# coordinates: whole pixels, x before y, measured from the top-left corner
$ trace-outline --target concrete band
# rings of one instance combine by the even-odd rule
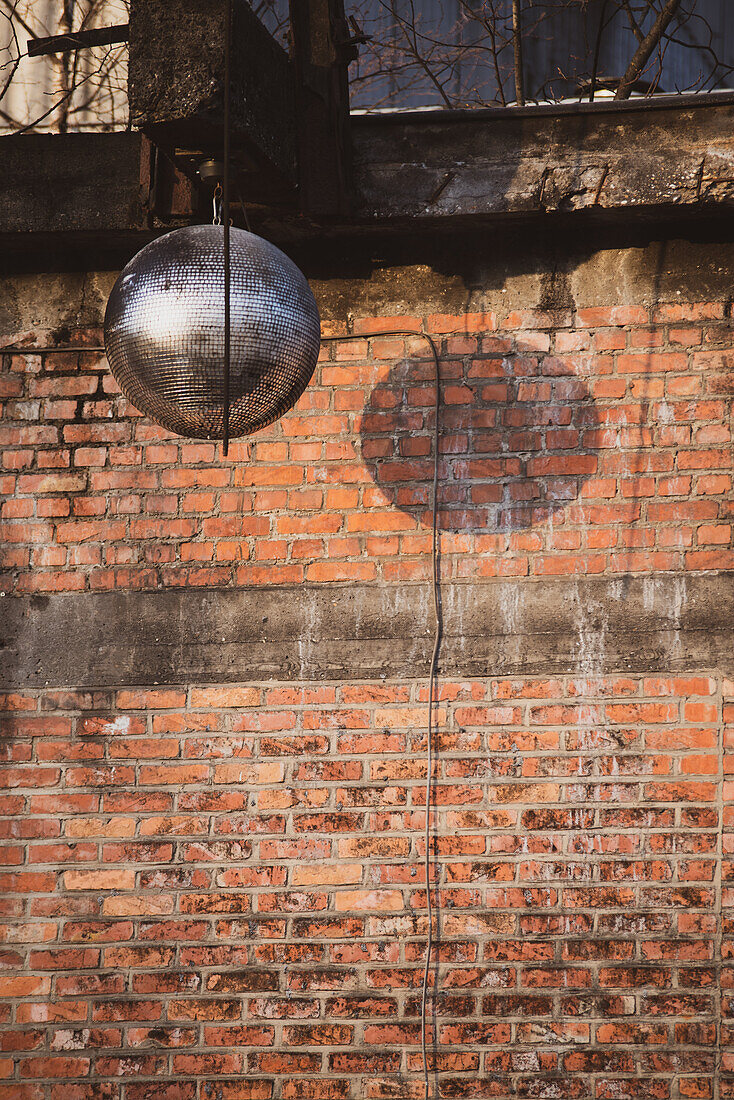
[[[297,587],[90,593],[2,599],[0,686],[18,688],[71,685],[89,687],[185,683],[394,678],[426,675],[433,638],[431,590],[426,583],[397,586]],[[683,575],[583,577],[443,584],[444,634],[440,666],[446,676],[568,675],[716,670],[727,676],[733,674],[734,577],[729,573]]]

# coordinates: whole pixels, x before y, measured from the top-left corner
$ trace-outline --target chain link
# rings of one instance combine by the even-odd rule
[[[213,220],[212,224],[217,225],[222,225],[222,185],[218,182],[215,188],[213,198]]]

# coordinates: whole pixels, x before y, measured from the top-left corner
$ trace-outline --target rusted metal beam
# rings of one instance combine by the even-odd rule
[[[27,55],[30,57],[69,52],[80,49],[104,45],[128,42],[129,32],[129,23],[108,27],[83,30],[71,33],[47,37],[29,39],[27,45]]]

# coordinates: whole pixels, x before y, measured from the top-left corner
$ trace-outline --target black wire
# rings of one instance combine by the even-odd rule
[[[244,199],[243,198],[241,189],[238,186],[237,193],[246,227],[247,231],[251,233],[252,231],[250,224]]]
[[[431,886],[431,841],[430,816],[433,775],[433,723],[435,687],[442,634],[442,617],[438,536],[438,495],[440,424],[440,367],[436,347],[431,338],[426,336],[434,358],[435,378],[434,472],[432,502],[432,584],[434,607],[435,631],[429,678],[425,831],[425,869],[428,922],[427,944],[421,996],[421,1032],[424,1084],[424,1099],[428,1100],[430,1091],[428,1072],[427,1033],[427,1011],[428,978],[433,946],[433,920]],[[434,983],[434,1006],[436,995],[436,983]],[[436,899],[437,909],[439,905],[438,893]]]
[[[232,0],[227,0],[224,64],[223,159],[223,184],[222,209],[224,228],[224,363],[223,420],[223,455],[227,457],[229,446],[230,380],[231,340],[231,279],[230,214],[229,176],[230,162],[231,43],[232,35]]]
[[[433,902],[431,892],[431,872],[432,868],[430,815],[431,811],[434,757],[434,697],[443,627],[440,579],[440,560],[438,540],[438,502],[441,386],[439,357],[435,343],[429,334],[398,330],[370,333],[366,338],[397,336],[418,336],[428,342],[434,362],[435,392],[434,456],[432,507],[432,583],[435,629],[429,673],[427,739],[426,765],[425,855],[424,859],[428,920],[425,961],[421,994],[421,1035],[424,1087],[424,1100],[429,1100],[430,1088],[428,1062],[427,1015],[428,981],[434,942]],[[355,339],[354,334],[347,336],[322,337],[322,342],[335,342]],[[436,916],[440,917],[440,901],[436,896]],[[436,994],[436,985],[434,984],[434,1005]]]

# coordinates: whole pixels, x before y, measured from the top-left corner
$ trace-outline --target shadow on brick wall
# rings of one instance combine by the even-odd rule
[[[550,521],[581,494],[585,482],[596,474],[598,449],[604,445],[602,417],[584,379],[569,372],[568,363],[545,357],[541,374],[535,360],[516,357],[442,363],[442,403],[439,421],[441,462],[439,494],[442,530],[492,533],[522,530]],[[372,389],[360,422],[361,456],[379,492],[375,504],[396,508],[429,527],[433,470],[434,399],[433,368],[429,363],[404,360],[392,368],[388,376]]]

